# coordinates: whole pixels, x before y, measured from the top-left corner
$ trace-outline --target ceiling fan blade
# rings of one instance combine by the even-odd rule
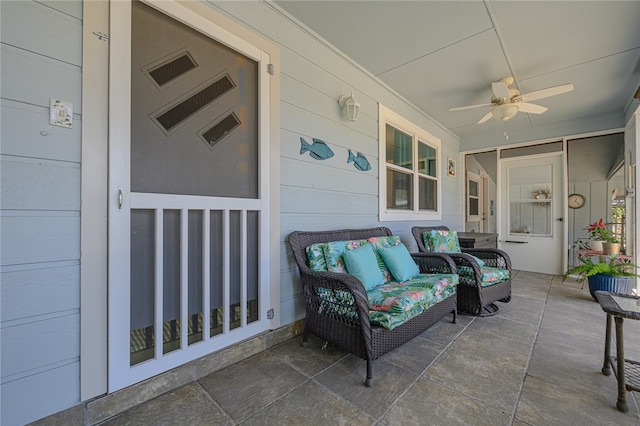
[[[568,92],[574,90],[573,84],[569,83],[567,84],[561,85],[539,90],[524,94],[520,95],[517,100],[529,101],[533,101],[557,95]]]
[[[521,112],[536,114],[541,114],[548,110],[548,108],[538,105],[525,102],[518,102],[517,104]]]
[[[493,82],[492,85],[492,91],[495,98],[500,99],[510,99],[510,95],[509,90],[507,84],[503,81],[499,81],[497,82]]]
[[[471,109],[482,107],[493,106],[493,104],[489,103],[487,104],[481,104],[466,106],[462,107],[450,108],[449,111],[457,111]]]
[[[477,123],[477,124],[481,124],[487,121],[493,117],[493,114],[491,110],[489,113],[488,113],[480,119]]]

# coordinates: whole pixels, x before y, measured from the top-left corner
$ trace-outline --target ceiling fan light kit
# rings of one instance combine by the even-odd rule
[[[462,107],[452,108],[448,111],[455,111],[485,107],[492,107],[492,110],[480,119],[476,124],[481,124],[492,118],[505,122],[513,118],[520,111],[525,113],[540,114],[546,112],[548,108],[538,105],[529,102],[565,93],[574,90],[574,86],[570,83],[530,92],[522,95],[518,89],[511,87],[515,81],[513,77],[506,77],[491,84],[492,92],[491,102],[486,104],[474,105]]]
[[[514,117],[518,113],[519,109],[518,104],[513,104],[507,103],[498,105],[492,110],[492,114],[494,118],[499,120],[506,121]]]

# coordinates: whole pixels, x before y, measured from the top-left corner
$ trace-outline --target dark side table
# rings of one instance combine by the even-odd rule
[[[624,358],[623,319],[640,320],[640,297],[601,291],[595,291],[596,298],[603,310],[607,314],[606,323],[606,329],[604,363],[602,373],[608,376],[613,370],[618,382],[618,397],[616,405],[619,411],[628,412],[628,407],[626,397],[626,391],[640,391],[640,362]],[[610,356],[612,317],[615,321],[616,335],[616,356]]]

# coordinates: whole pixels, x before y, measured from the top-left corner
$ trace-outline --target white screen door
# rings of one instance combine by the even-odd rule
[[[162,1],[150,6],[142,2],[111,1],[110,79],[109,274],[109,392],[120,389],[269,329],[269,250],[268,129],[267,54],[235,37],[174,1]]]
[[[564,206],[564,193],[562,187],[562,154],[548,155],[514,159],[501,159],[501,170],[500,248],[507,252],[511,258],[514,269],[553,274],[561,274],[563,265],[563,228],[562,217]]]

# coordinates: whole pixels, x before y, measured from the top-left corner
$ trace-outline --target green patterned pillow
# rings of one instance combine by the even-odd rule
[[[432,230],[427,232],[423,233],[423,238],[425,246],[429,251],[437,253],[461,253],[461,251],[458,240],[457,231],[437,230]]]
[[[306,251],[310,269],[314,271],[328,271],[326,263],[324,251],[324,247],[327,243],[315,243],[317,244],[312,244],[306,247]]]
[[[380,270],[384,278],[385,283],[392,281],[393,277],[387,266],[382,258],[380,254],[380,250],[384,248],[388,248],[396,246],[402,243],[398,236],[382,236],[380,237],[372,237],[367,240],[373,247]]]
[[[326,243],[323,248],[327,270],[332,272],[347,273],[345,266],[343,254],[345,250],[357,248],[367,244],[367,240],[350,240],[348,241],[335,241]]]

